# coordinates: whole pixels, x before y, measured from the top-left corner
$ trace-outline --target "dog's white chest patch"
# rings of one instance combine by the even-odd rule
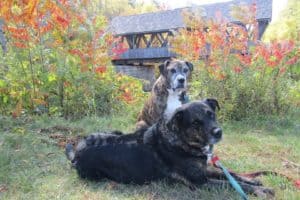
[[[168,120],[171,118],[175,110],[182,105],[181,101],[179,100],[179,96],[180,92],[176,92],[175,90],[175,92],[172,90],[168,90],[169,93],[167,101],[167,106],[164,113],[164,117]]]

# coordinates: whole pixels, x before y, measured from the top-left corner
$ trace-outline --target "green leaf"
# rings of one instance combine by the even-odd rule
[[[57,78],[55,74],[49,74],[48,76],[48,80],[49,82],[53,82],[53,81],[57,80]]]
[[[5,105],[8,101],[8,96],[4,96],[2,102],[3,100],[3,102]]]
[[[0,87],[5,87],[6,83],[4,80],[0,80]]]

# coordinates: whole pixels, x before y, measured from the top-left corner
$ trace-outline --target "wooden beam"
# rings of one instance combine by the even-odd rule
[[[150,47],[152,43],[155,38],[155,34],[151,34],[151,37],[149,41],[148,41],[146,46],[147,46],[148,49]]]
[[[133,36],[130,35],[126,36],[126,40],[128,45],[130,49],[133,49],[132,37]]]
[[[132,35],[132,39],[133,47],[135,50],[137,47],[136,43],[137,35]]]
[[[144,33],[142,36],[142,38],[143,40],[146,47],[147,47],[148,42],[146,37]]]
[[[155,34],[161,46],[163,45],[164,39],[162,35],[162,33],[158,33],[156,34]]]
[[[172,32],[167,32],[167,33],[164,39],[164,44],[163,42],[162,47],[164,47],[168,46],[169,41],[168,40],[171,33]]]
[[[161,47],[167,47],[169,43],[169,38],[173,36],[172,32],[170,31],[166,31],[168,32],[162,32],[147,34],[136,34],[124,36],[123,39],[125,38],[128,44],[130,50],[131,49],[149,48],[153,47],[153,44],[156,48]],[[144,42],[145,46],[143,44]]]
[[[135,43],[136,41],[136,48],[141,48],[140,43],[142,35],[137,35],[136,38]]]

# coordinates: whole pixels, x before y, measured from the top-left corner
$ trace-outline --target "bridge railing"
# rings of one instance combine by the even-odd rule
[[[129,49],[122,54],[121,54],[119,58],[122,59],[145,59],[162,58],[171,57],[175,55],[175,54],[170,51],[168,47],[160,47],[158,48],[143,48],[133,49]]]

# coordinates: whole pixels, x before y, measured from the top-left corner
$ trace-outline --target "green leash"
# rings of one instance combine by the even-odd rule
[[[217,156],[214,156],[212,159],[212,163],[216,166],[222,169],[223,172],[234,189],[239,193],[243,200],[248,200],[248,197],[247,196],[239,184],[223,165],[222,165]]]
[[[223,165],[220,162],[218,157],[217,156],[213,156],[211,160],[214,165],[222,169],[223,172],[234,189],[239,193],[243,200],[248,200],[248,198],[247,196],[239,184]],[[190,101],[188,96],[185,91],[181,94],[182,99],[181,99],[183,104],[188,103]],[[212,148],[211,146],[210,148]]]

